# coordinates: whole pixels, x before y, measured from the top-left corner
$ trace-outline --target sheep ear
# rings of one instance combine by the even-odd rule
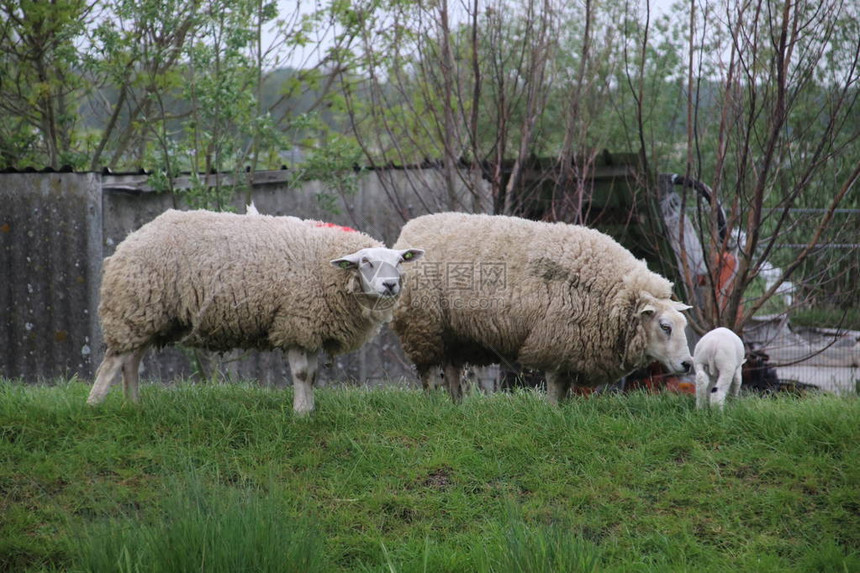
[[[425,251],[422,249],[418,249],[415,248],[403,250],[399,252],[400,256],[402,262],[412,262],[419,259],[423,256]]]
[[[682,312],[688,310],[692,308],[693,307],[689,305],[678,301],[670,301],[671,304],[674,309],[680,312]]]
[[[649,293],[645,292],[641,292],[639,297],[641,305],[639,309],[639,314],[644,316],[649,317],[653,316],[657,311],[657,306],[655,305],[656,299]]]
[[[330,261],[331,264],[336,267],[347,270],[358,268],[360,261],[360,256],[357,252],[349,255]]]
[[[656,313],[657,309],[654,305],[650,304],[645,304],[640,310],[640,314],[648,317],[652,316]]]

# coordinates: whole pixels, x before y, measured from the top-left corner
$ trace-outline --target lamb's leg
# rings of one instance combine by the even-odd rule
[[[722,410],[724,407],[726,396],[730,389],[734,375],[734,371],[724,372],[720,371],[716,382],[710,390],[710,400],[711,406],[717,405]]]
[[[452,400],[455,403],[460,403],[462,399],[461,372],[461,368],[450,363],[446,363],[444,370],[444,376],[447,387]]]
[[[88,405],[96,405],[103,402],[114,380],[119,373],[125,361],[129,354],[115,354],[109,349],[105,354],[101,364],[97,370],[96,379],[87,400]]]
[[[570,386],[570,378],[562,373],[547,371],[545,375],[547,387],[547,399],[551,404],[558,405],[567,396]]]
[[[132,352],[123,356],[122,367],[122,375],[125,398],[132,402],[139,402],[139,370],[140,362],[147,348],[143,348]]]
[[[305,414],[311,412],[314,408],[314,401],[313,388],[317,374],[317,354],[300,349],[289,349],[288,355],[293,381],[294,394],[293,407],[296,414]]]
[[[740,366],[736,369],[730,391],[731,395],[735,397],[739,396],[742,384],[742,367]]]
[[[696,389],[696,405],[697,409],[702,409],[708,406],[709,400],[708,394],[710,383],[710,378],[703,368],[698,368],[696,372],[696,377],[695,381]]]

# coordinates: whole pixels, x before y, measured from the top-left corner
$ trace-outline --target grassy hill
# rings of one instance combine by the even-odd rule
[[[764,398],[749,396],[731,404],[725,413],[695,411],[690,396],[636,394],[575,399],[555,409],[533,392],[469,396],[461,406],[451,405],[445,395],[403,390],[319,389],[316,413],[304,420],[293,417],[290,392],[243,385],[144,387],[140,407],[125,405],[116,389],[101,408],[85,407],[88,385],[73,381],[52,386],[28,386],[0,381],[0,571],[487,571],[860,571],[860,400],[828,396]]]

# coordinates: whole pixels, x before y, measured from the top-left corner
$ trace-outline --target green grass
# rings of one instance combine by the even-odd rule
[[[766,301],[762,307],[757,313],[759,316],[788,313],[792,325],[819,328],[836,328],[844,330],[860,330],[860,307],[842,308],[824,304],[813,306],[809,304],[801,304],[791,307],[787,306],[781,295],[775,295]],[[751,304],[764,294],[765,281],[760,278],[751,282],[745,292],[746,303]]]
[[[860,330],[860,308],[844,309],[818,307],[820,308],[813,308],[795,309],[791,311],[790,316],[792,324],[799,326],[834,328],[839,328],[845,330]]]
[[[695,411],[691,396],[634,394],[575,399],[556,409],[532,392],[470,396],[458,407],[444,395],[402,390],[318,389],[316,414],[304,419],[292,416],[290,393],[243,385],[144,387],[140,406],[125,405],[117,388],[100,408],[85,407],[88,386],[77,382],[35,387],[0,381],[0,571],[366,571],[371,572],[656,571],[860,571],[860,399],[828,396],[763,398],[749,396],[730,404],[725,413]]]

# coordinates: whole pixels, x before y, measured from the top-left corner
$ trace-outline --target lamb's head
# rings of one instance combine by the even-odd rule
[[[381,247],[363,248],[352,254],[330,261],[332,265],[350,272],[356,272],[362,293],[373,298],[393,298],[399,295],[402,287],[403,275],[401,268],[402,263],[418,260],[425,252],[420,249],[406,249],[400,250]]]
[[[686,317],[681,312],[692,307],[685,304],[667,299],[658,299],[647,293],[641,293],[639,312],[645,335],[645,353],[649,358],[659,361],[672,373],[687,373],[692,369],[693,359],[690,353],[685,331],[687,323]]]

